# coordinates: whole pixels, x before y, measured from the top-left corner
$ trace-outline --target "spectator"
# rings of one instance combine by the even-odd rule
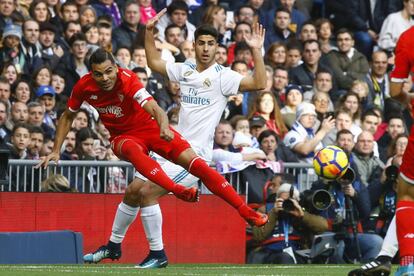
[[[273,87],[273,79],[274,71],[271,66],[267,65],[265,65],[266,77],[266,87],[261,91],[271,91]]]
[[[322,52],[321,52],[319,44],[317,40],[308,40],[304,42],[302,55],[303,63],[300,65],[290,70],[289,74],[290,78],[290,83],[296,84],[302,86],[305,91],[311,90],[313,86],[316,74],[320,70],[328,71],[330,69],[320,63]]]
[[[57,31],[56,27],[52,24],[48,22],[42,22],[40,25],[40,31],[39,40],[41,47],[41,56],[44,64],[48,65],[52,70],[57,66],[64,53],[63,48],[55,44],[56,33]]]
[[[317,131],[321,125],[322,121],[328,116],[333,114],[333,106],[328,94],[322,92],[318,92],[313,95],[311,102],[315,107],[315,112],[316,110],[317,115],[316,119],[317,121],[313,128],[315,132],[316,131]]]
[[[273,94],[270,91],[260,92],[256,98],[253,106],[251,112],[250,110],[249,119],[256,115],[260,115],[265,119],[267,128],[273,130],[281,138],[285,137],[288,130],[283,122],[279,106]]]
[[[97,20],[97,14],[95,10],[92,6],[88,5],[82,5],[79,10],[79,21],[82,27],[83,27],[90,24],[96,24]]]
[[[19,52],[23,54],[24,62],[22,68],[22,73],[29,74],[35,70],[43,64],[41,57],[41,53],[38,47],[39,37],[39,23],[31,19],[29,19],[24,22],[22,29],[23,33],[23,37],[20,44],[20,48]]]
[[[149,20],[155,16],[157,12],[156,11],[152,6],[152,5],[151,1],[147,0],[139,0],[136,2],[138,2],[140,9],[140,23],[142,24],[146,24],[148,20]]]
[[[276,161],[291,162],[295,163],[299,161],[296,155],[288,148],[282,143],[280,143],[280,139],[274,131],[268,129],[261,132],[258,138],[258,140],[260,147],[266,155],[268,161]]]
[[[329,230],[330,231],[344,235],[343,241],[339,242],[338,254],[339,260],[335,260],[338,262],[351,261],[357,258],[357,245],[355,244],[351,226],[355,223],[358,229],[361,229],[361,222],[369,216],[370,210],[370,197],[367,188],[353,175],[346,180],[340,179],[327,182],[321,179],[313,183],[311,190],[314,191],[321,189],[328,191],[333,197],[331,206],[326,210],[319,213],[328,220]],[[383,241],[381,237],[375,234],[358,232],[357,238],[361,254],[361,262],[366,262],[375,258],[379,252]],[[353,203],[351,209],[354,219],[353,223],[348,212],[347,216],[346,207],[351,205],[345,203],[349,200]]]
[[[331,51],[327,56],[328,61],[335,77],[339,89],[344,90],[348,90],[351,86],[353,81],[357,79],[363,80],[369,69],[369,65],[367,60],[365,56],[354,48],[354,36],[352,32],[346,29],[339,29],[336,35],[336,39],[338,47],[338,51]]]
[[[15,65],[19,73],[22,73],[23,68],[21,67],[21,63],[23,63],[24,57],[24,53],[22,53],[19,46],[22,38],[22,33],[20,25],[8,25],[3,29],[2,42],[2,46],[0,50],[0,68],[3,68],[6,64],[10,63]],[[1,0],[4,1],[9,1],[7,0]]]
[[[329,52],[333,50],[337,50],[337,48],[332,40],[333,29],[334,29],[332,24],[329,19],[323,18],[321,18],[316,20],[315,24],[316,24],[318,39],[322,53],[324,54],[328,54]]]
[[[87,43],[88,43],[88,49],[90,49],[97,46],[99,42],[99,35],[98,28],[96,24],[88,24],[84,26],[83,26],[81,30],[85,35]]]
[[[294,187],[293,197],[290,194],[292,184],[283,183],[277,191],[276,199],[271,209],[266,211],[269,217],[269,222],[263,228],[253,227],[253,239],[258,242],[264,242],[261,248],[248,256],[248,263],[293,264],[297,263],[295,255],[295,251],[304,247],[308,247],[307,241],[311,240],[312,235],[319,234],[328,230],[328,223],[326,219],[318,215],[311,214],[303,210],[303,206],[300,205],[299,191]],[[293,206],[292,210],[288,210],[284,209],[283,204],[287,200],[291,201]],[[274,237],[281,237],[275,239]],[[285,249],[290,248],[290,250]]]
[[[19,79],[14,85],[12,91],[12,96],[13,100],[17,102],[21,102],[26,104],[30,101],[31,97],[31,91],[30,84],[27,80],[21,79]]]
[[[81,77],[88,73],[88,68],[85,62],[85,58],[87,53],[87,44],[85,35],[82,33],[77,33],[72,36],[69,41],[70,49],[70,54],[65,57],[64,62],[61,63],[58,69],[65,73],[65,90],[63,93],[64,95],[69,96],[74,85]]]
[[[61,153],[61,159],[64,160],[77,160],[79,159],[78,156],[75,151],[76,147],[76,135],[77,131],[76,130],[72,128],[68,133],[64,141],[63,151]]]
[[[174,24],[171,24],[166,27],[165,32],[165,44],[168,43],[170,48],[170,52],[172,53],[174,57],[176,62],[184,62],[185,60],[185,56],[181,52],[179,47],[180,45],[184,40],[184,36],[179,26]]]
[[[220,122],[216,128],[214,140],[214,148],[220,148],[223,150],[232,152],[236,151],[232,145],[233,135],[233,129],[229,121],[222,120]]]
[[[13,126],[19,124],[24,124],[28,122],[28,108],[26,104],[22,102],[14,102],[11,108],[11,125]]]
[[[346,129],[343,129],[337,132],[336,141],[336,145],[345,151],[345,152],[349,157],[352,153],[353,149],[355,145],[354,138],[354,136],[350,130]]]
[[[390,93],[389,89],[390,83],[389,78],[387,73],[388,59],[387,54],[383,51],[375,51],[372,55],[372,60],[370,68],[370,72],[366,75],[365,80],[368,85],[369,91],[367,101],[368,105],[373,105],[383,109],[385,105],[385,100],[390,97]]]
[[[396,45],[398,39],[403,32],[409,28],[414,25],[414,21],[411,16],[414,16],[414,3],[409,0],[403,0],[403,9],[399,11],[389,14],[385,19],[382,26],[379,34],[378,45],[380,48],[388,52],[393,52]]]
[[[249,24],[251,27],[255,22],[259,21],[257,19],[257,12],[252,6],[248,5],[243,5],[236,9],[234,16],[236,25],[237,24],[241,22],[245,22]],[[273,13],[271,17],[273,20],[274,13]]]
[[[288,84],[289,77],[287,69],[283,67],[277,67],[274,69],[272,93],[275,97],[276,98],[279,105],[282,106],[284,105],[286,97],[285,93],[286,93],[285,89]]]
[[[6,31],[5,30],[6,25],[11,24],[16,24],[18,20],[18,19],[22,19],[23,17],[16,9],[17,4],[15,1],[11,0],[1,0],[0,3],[0,30]]]
[[[53,87],[56,93],[56,94],[61,95],[63,92],[65,88],[66,84],[65,78],[65,74],[63,71],[57,70],[52,73],[52,75],[51,86]]]
[[[362,107],[360,99],[358,95],[358,94],[355,93],[351,91],[349,92],[348,92],[340,98],[337,104],[337,108],[345,108],[349,110],[352,114],[352,120],[355,126],[356,125],[360,125],[360,120],[362,111]]]
[[[351,112],[347,109],[343,108],[345,109],[340,109],[335,112],[335,128],[334,128],[326,135],[322,141],[322,142],[324,146],[333,145],[336,139],[338,131],[340,131],[344,129],[350,130],[354,136],[357,136],[361,131],[361,129],[358,129],[358,131],[353,130],[352,127],[352,116]],[[330,116],[330,114],[327,115]]]
[[[355,93],[358,95],[361,107],[361,108],[363,111],[367,109],[368,107],[368,102],[367,100],[369,92],[368,84],[364,81],[359,80],[355,80],[352,84],[350,90],[350,91]]]
[[[296,110],[298,105],[303,102],[303,90],[301,86],[293,84],[291,84],[286,87],[285,97],[286,97],[285,105],[281,110],[281,112],[285,125],[290,129],[294,123],[296,119]]]
[[[99,46],[109,52],[113,52],[112,37],[113,31],[112,27],[109,23],[103,22],[102,22],[97,25],[98,29],[99,38],[98,42],[98,46]]]
[[[266,54],[264,58],[265,62],[265,64],[270,65],[273,69],[279,66],[283,66],[286,64],[287,56],[287,48],[284,43],[279,42],[275,42],[270,45],[270,46],[266,52]]]
[[[140,7],[136,1],[126,1],[124,8],[124,14],[122,23],[118,27],[114,29],[112,40],[115,45],[114,50],[115,50],[119,47],[125,47],[131,49],[135,41],[143,41],[144,27],[140,22]]]
[[[90,127],[89,118],[89,114],[86,110],[81,108],[77,113],[73,122],[72,126],[77,132],[84,128],[86,128]]]
[[[398,115],[391,115],[389,118],[388,125],[386,129],[386,131],[378,141],[378,146],[380,155],[380,159],[384,162],[386,162],[386,150],[389,144],[400,134],[406,134],[407,132],[406,127],[404,121],[402,117]]]
[[[180,51],[182,52],[185,57],[185,59],[195,59],[195,50],[191,41],[186,40],[182,42],[181,43],[179,46]],[[226,62],[227,61],[225,58],[224,63],[219,63],[221,62],[216,60],[217,62],[218,63],[224,66],[226,66]],[[217,53],[222,55],[223,53],[221,52],[220,54],[219,52],[221,48],[219,46]],[[227,53],[226,51],[226,55],[227,57]]]
[[[266,34],[264,43],[265,49],[268,49],[272,42],[285,42],[291,38],[295,36],[295,32],[289,29],[289,26],[291,22],[291,15],[289,10],[285,8],[281,7],[275,11],[275,15],[272,26],[268,28]]]
[[[294,7],[296,1],[294,0],[280,0],[280,7],[281,7],[287,10],[291,16],[291,21],[289,24],[289,29],[291,30],[295,33],[300,33],[303,23],[308,20],[308,16]],[[270,23],[274,17],[275,13],[273,12],[276,10],[272,9],[274,10],[269,11],[267,17],[267,22]],[[268,30],[270,28],[270,24],[266,26]]]
[[[200,26],[202,18],[205,13],[207,9],[210,5],[218,5],[218,0],[209,0],[205,1],[202,1],[199,7],[197,7],[189,14],[188,19],[194,26]]]
[[[37,90],[36,95],[38,99],[38,100],[45,108],[45,112],[43,122],[45,124],[49,127],[55,130],[56,128],[57,113],[56,112],[56,93],[53,88],[54,87],[48,86],[40,86]]]
[[[176,0],[171,3],[167,8],[167,16],[161,17],[157,26],[159,33],[159,38],[164,41],[165,40],[164,33],[165,29],[169,24],[173,23],[179,26],[185,34],[185,39],[190,41],[194,41],[194,36],[195,26],[188,21],[189,9],[185,1],[180,0]]]
[[[408,136],[405,134],[398,134],[388,147],[387,150],[387,156],[388,158],[385,166],[388,167],[392,165],[399,167],[401,165],[403,156],[406,148],[408,144]]]
[[[331,72],[327,70],[319,69],[316,73],[313,83],[312,89],[310,90],[305,91],[303,95],[304,99],[304,101],[310,102],[310,101],[316,93],[323,93],[327,95],[329,99],[329,108],[332,112],[333,108],[333,102],[332,98],[334,98],[333,91],[332,73]]]
[[[30,143],[29,143],[27,148],[28,150],[27,159],[34,160],[39,160],[40,158],[40,152],[43,146],[44,137],[44,133],[42,129],[39,127],[33,126],[35,127],[31,127],[29,131],[30,135]]]
[[[117,51],[115,53],[116,60],[120,63],[121,67],[126,68],[130,70],[132,70],[137,66],[136,64],[132,62],[132,59],[131,54],[128,48],[124,47],[118,47]]]
[[[106,187],[105,192],[108,193],[124,193],[128,182],[126,175],[122,167],[120,167],[113,166],[108,168],[108,173]],[[112,161],[119,161],[120,159],[113,153],[112,149],[108,149],[106,153],[105,160]]]
[[[237,43],[234,49],[234,53],[235,57],[234,60],[237,61],[242,61],[246,63],[248,65],[249,69],[253,69],[254,66],[253,61],[253,55],[252,50],[245,41],[242,41]]]
[[[303,43],[310,40],[314,40],[318,41],[318,37],[316,28],[315,24],[311,21],[307,21],[305,22],[304,22],[301,29],[299,33],[299,40]]]
[[[11,88],[9,83],[7,79],[3,77],[0,77],[0,100],[6,103],[7,107],[7,111],[11,110],[10,109],[11,103],[10,105]]]
[[[302,50],[302,45],[298,43],[289,43],[287,46],[286,66],[289,70],[290,69],[294,68],[298,66],[303,63],[301,54]]]
[[[32,73],[32,83],[31,87],[36,91],[40,86],[46,86],[50,85],[52,73],[49,67],[45,65],[43,65],[39,67]]]
[[[82,32],[81,31],[81,27],[79,22],[75,21],[70,21],[66,23],[65,24],[63,30],[63,36],[59,39],[58,44],[63,50],[64,52],[64,56],[66,56],[70,54],[70,48],[69,41],[72,36],[76,33]]]
[[[250,139],[250,141],[249,145],[254,148],[259,148],[259,144],[257,141],[256,137],[252,136],[250,132],[250,130],[249,121],[247,117],[242,115],[235,115],[230,121],[230,123],[235,132],[235,133],[239,132]]]
[[[237,23],[234,29],[234,42],[230,43],[227,48],[227,53],[228,55],[227,60],[227,64],[231,64],[233,63],[235,54],[234,51],[237,43],[244,41],[245,38],[250,38],[252,33],[252,28],[251,24],[244,21],[242,21]]]
[[[249,120],[250,133],[251,133],[253,137],[257,139],[262,131],[266,130],[267,129],[265,120],[262,116],[258,115],[253,115]]]
[[[361,129],[365,131],[369,131],[373,136],[376,133],[380,122],[380,119],[375,111],[371,109],[370,109],[363,113],[363,114],[361,118]]]
[[[27,105],[28,107],[28,114],[29,112],[28,124],[32,126],[38,126],[42,128],[45,134],[45,136],[54,138],[55,130],[49,127],[47,124],[43,123],[44,118],[45,114],[45,107],[41,104],[37,102],[31,102]]]
[[[29,10],[29,14],[31,18],[32,18],[40,24],[41,23],[49,21],[51,17],[51,15],[48,9],[46,0],[34,0],[30,5]]]
[[[121,23],[122,18],[120,10],[117,3],[113,0],[99,0],[95,2],[92,5],[95,10],[98,17],[106,15],[112,18],[112,26],[118,27]]]
[[[44,142],[43,141],[43,146],[40,152],[40,156],[45,156],[49,155],[52,151],[54,143],[54,141],[49,136],[45,135]]]
[[[9,139],[11,134],[10,130],[6,127],[6,123],[8,118],[7,106],[5,102],[1,100],[0,101],[0,143],[3,144],[4,142],[8,142]]]
[[[77,192],[77,190],[73,188],[70,187],[70,184],[68,180],[65,176],[58,174],[57,175],[53,175],[42,181],[41,186],[41,191],[44,192]]]
[[[291,129],[284,138],[283,143],[294,152],[295,152],[298,157],[300,162],[304,162],[310,164],[312,163],[314,152],[322,148],[322,140],[334,127],[335,119],[329,117],[323,120],[320,130],[315,135],[313,128],[316,122],[316,114],[314,105],[304,102],[297,107],[296,114],[296,121]]]
[[[19,125],[15,125],[12,131],[11,136],[11,143],[9,144],[10,154],[10,159],[27,159],[27,148],[30,142],[30,137],[29,128],[27,125],[23,124],[17,124]]]
[[[207,24],[211,25],[218,30],[219,34],[219,38],[218,40],[220,43],[227,44],[227,41],[230,40],[231,36],[230,31],[227,30],[232,28],[234,24],[235,23],[231,23],[228,27],[226,21],[226,12],[224,8],[222,6],[218,5],[209,5],[206,10],[203,16],[201,24]]]
[[[2,70],[1,75],[1,76],[6,78],[9,82],[10,85],[12,85],[16,82],[19,77],[20,79],[20,75],[17,70],[16,66],[12,63],[7,63],[9,64],[5,64]]]
[[[374,139],[372,133],[367,131],[362,131],[357,138],[357,142],[356,142],[352,156],[352,160],[356,165],[357,170],[356,172],[360,177],[362,184],[367,187],[373,183],[379,183],[382,172],[384,165],[382,161],[378,157],[374,156]]]

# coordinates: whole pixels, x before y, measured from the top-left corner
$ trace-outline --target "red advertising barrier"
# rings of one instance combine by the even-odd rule
[[[168,195],[162,198],[160,203],[163,214],[163,226],[164,244],[170,263],[244,263],[245,255],[245,224],[236,211],[219,198],[213,195],[201,195],[199,203],[186,203]],[[123,195],[95,194],[34,193],[22,193],[0,192],[0,232],[24,232],[58,230],[70,230],[83,233],[84,243],[84,252],[90,252],[96,250],[99,246],[106,244],[111,232],[113,219],[117,206],[122,199]],[[122,263],[138,263],[145,257],[149,250],[145,237],[143,227],[138,217],[129,230],[122,246]]]

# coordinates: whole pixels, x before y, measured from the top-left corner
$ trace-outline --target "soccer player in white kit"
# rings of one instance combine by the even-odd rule
[[[265,31],[261,25],[255,25],[250,39],[245,38],[246,42],[252,49],[255,67],[253,76],[244,77],[228,68],[222,66],[215,62],[215,55],[217,47],[218,32],[212,26],[204,25],[196,29],[194,46],[196,54],[196,62],[188,61],[181,63],[167,63],[161,59],[160,54],[155,47],[153,29],[160,17],[164,15],[165,9],[146,24],[145,47],[149,67],[174,81],[180,82],[181,96],[181,105],[177,130],[191,145],[198,155],[207,161],[211,161],[212,157],[214,131],[228,102],[228,97],[236,94],[240,91],[255,91],[264,89],[266,82],[266,74],[261,50],[264,42]],[[135,219],[139,210],[141,209],[141,218],[150,248],[150,253],[136,268],[159,268],[167,266],[168,261],[163,248],[162,233],[162,213],[157,199],[169,192],[148,181],[143,176],[139,175],[127,188],[124,199],[119,205],[116,213],[111,236],[108,244],[91,253],[84,256],[84,262],[98,262],[103,259],[119,259],[121,252],[120,246],[130,225]],[[182,168],[164,159],[157,159],[167,175],[177,183],[187,186],[197,185],[198,179]],[[243,216],[242,211],[238,212]]]

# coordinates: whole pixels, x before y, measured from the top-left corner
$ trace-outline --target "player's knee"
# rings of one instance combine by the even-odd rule
[[[144,184],[145,183],[140,180],[135,179],[126,189],[125,194],[125,201],[129,202],[130,203],[134,203],[139,205],[139,204],[142,200],[141,190],[142,190]]]

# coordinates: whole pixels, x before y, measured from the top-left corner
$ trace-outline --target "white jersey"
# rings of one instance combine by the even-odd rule
[[[171,63],[167,64],[166,69],[169,79],[180,83],[181,99],[181,106],[179,114],[179,122],[176,128],[179,133],[188,141],[196,152],[207,161],[211,161],[215,128],[218,124],[228,101],[227,97],[233,95],[237,94],[243,76],[229,68],[223,66],[216,63],[200,73],[196,69],[196,65],[192,62],[188,60],[184,63]]]

